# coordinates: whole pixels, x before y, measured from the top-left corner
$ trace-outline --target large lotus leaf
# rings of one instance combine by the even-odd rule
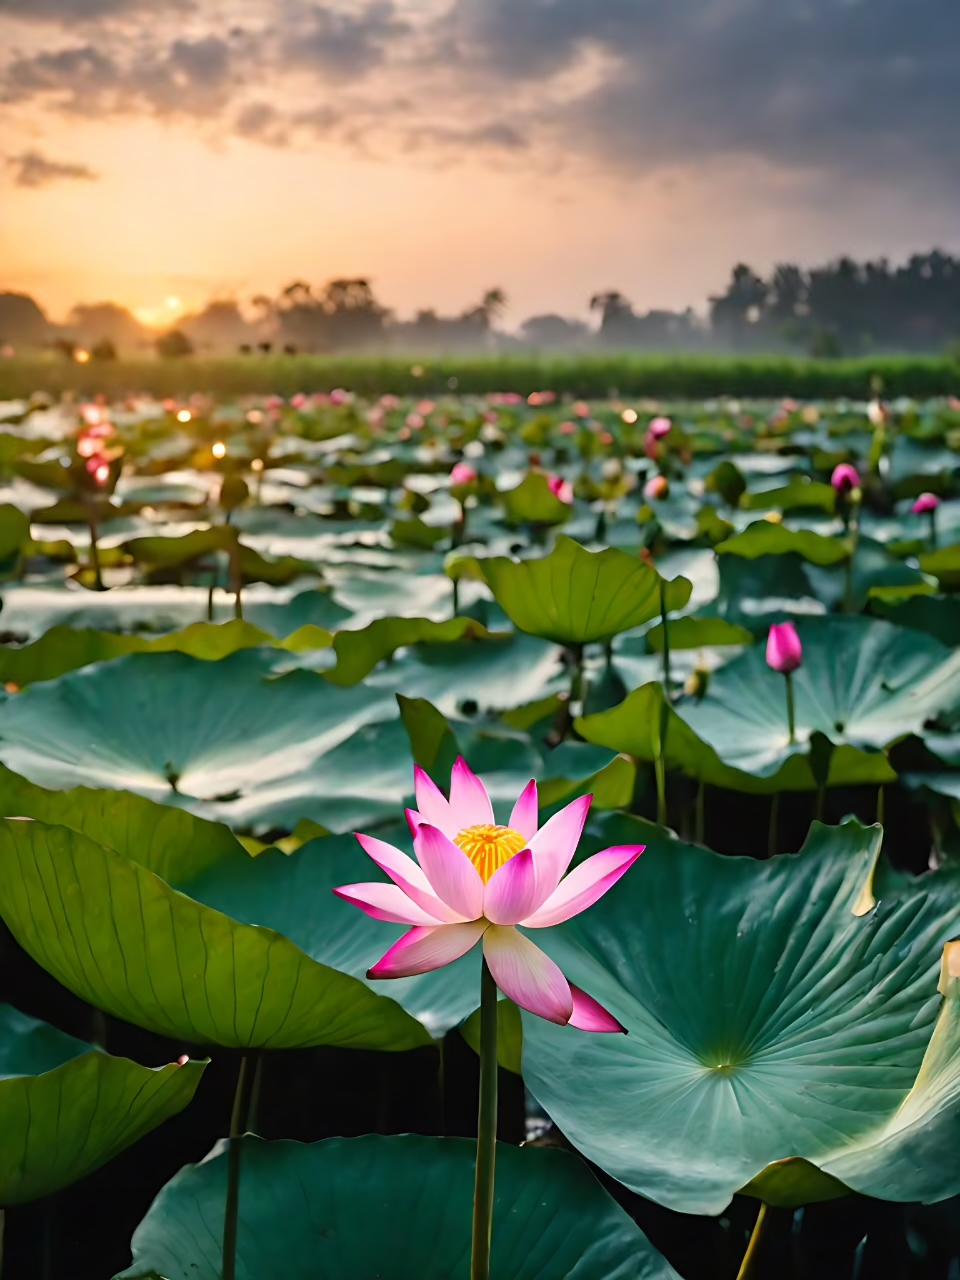
[[[933,877],[888,888],[872,885],[881,832],[850,820],[837,828],[814,824],[802,853],[761,861],[721,856],[674,840],[650,824],[618,815],[593,826],[602,843],[643,842],[648,846],[638,865],[592,908],[564,925],[537,933],[537,939],[576,984],[604,1003],[628,1029],[625,1037],[590,1035],[523,1015],[523,1073],[529,1088],[575,1146],[632,1189],[683,1212],[717,1213],[744,1187],[773,1204],[796,1204],[835,1196],[847,1187],[896,1200],[941,1199],[960,1189],[956,1136],[960,1122],[960,1022],[955,994],[941,1006],[936,978],[943,944],[960,930],[960,895]]]
[[[716,545],[717,554],[737,555],[749,559],[756,559],[762,556],[793,553],[814,564],[821,565],[832,565],[848,558],[849,548],[842,540],[821,535],[808,530],[790,529],[779,523],[760,520],[750,525],[745,531]]]
[[[376,992],[396,1000],[434,1036],[440,1036],[470,1015],[480,1002],[480,949],[439,970],[410,978],[368,982],[366,972],[406,931],[406,927],[373,920],[354,906],[334,896],[334,888],[355,882],[387,880],[351,834],[314,840],[289,855],[270,849],[254,858],[221,863],[200,874],[181,879],[175,886],[195,899],[244,923],[262,926],[283,934],[314,960],[360,980]],[[402,832],[386,830],[377,835],[402,845],[407,843]]]
[[[919,561],[922,571],[937,576],[942,590],[952,592],[960,590],[960,543],[921,555]]]
[[[123,1058],[111,1057],[53,1027],[25,1015],[7,1005],[0,1005],[0,1205],[18,1204],[46,1196],[92,1172],[189,1104],[198,1086],[206,1064],[189,1062],[151,1069]]]
[[[825,568],[811,564],[807,569],[807,575],[819,598],[829,610],[846,607],[847,596],[854,612],[863,609],[869,597],[877,593],[882,595],[935,590],[933,580],[925,577],[918,571],[892,556],[884,545],[862,536],[857,542],[848,582],[846,565],[833,566]]]
[[[751,632],[724,619],[713,617],[684,617],[668,622],[668,642],[671,650],[691,649],[712,646],[747,645],[753,643],[754,637]],[[648,648],[655,652],[662,652],[664,629],[662,623],[658,623],[645,634]]]
[[[471,618],[457,616],[440,623],[424,618],[383,617],[372,622],[362,629],[337,632],[332,641],[337,658],[337,666],[326,674],[327,679],[338,685],[354,685],[370,673],[377,664],[400,648],[416,644],[447,644],[461,641],[486,639],[489,635],[485,627]]]
[[[183,877],[199,874],[222,861],[248,861],[250,856],[226,825],[205,820],[184,810],[164,805],[127,791],[102,790],[79,787],[66,791],[53,791],[42,788],[0,765],[0,817],[28,817],[81,832],[96,842],[127,856],[171,883]]]
[[[468,1280],[476,1144],[468,1139],[367,1136],[353,1139],[333,1138],[312,1145],[245,1138],[242,1151],[237,1275],[266,1280]],[[677,1274],[581,1162],[569,1152],[498,1144],[491,1274],[500,1280],[676,1280]],[[185,1166],[160,1193],[132,1240],[133,1265],[116,1280],[219,1280],[227,1159],[222,1143],[201,1164]]]
[[[661,577],[648,563],[612,548],[592,553],[562,534],[548,557],[517,562],[505,557],[492,557],[479,563],[498,603],[520,630],[565,645],[604,641],[644,623],[661,612]],[[682,609],[691,596],[691,583],[683,577],[664,583],[667,611]]]
[[[376,670],[367,678],[366,685],[429,699],[447,715],[506,709],[544,696],[569,685],[569,675],[561,665],[559,652],[555,645],[532,636],[497,632],[483,640],[467,639],[439,644],[421,644]]]
[[[711,744],[700,738],[672,706],[666,707],[661,683],[653,681],[632,692],[623,702],[607,711],[580,718],[574,723],[578,733],[587,741],[650,763],[662,756],[668,769],[682,772],[705,783],[738,791],[767,794],[779,791],[807,791],[819,788],[818,774],[813,767],[812,754],[795,751],[785,756],[775,772],[752,774],[725,762]],[[864,752],[844,743],[834,748],[829,757],[826,786],[890,782],[897,776],[883,755]]]
[[[271,649],[243,651],[212,665],[180,654],[135,654],[33,686],[0,704],[0,758],[8,767],[42,785],[63,788],[81,783],[124,788],[239,825],[294,825],[302,816],[324,821],[324,802],[333,797],[345,824],[381,815],[385,803],[403,798],[411,765],[401,729],[376,731],[375,720],[396,721],[396,704],[387,691],[367,688],[339,689],[314,673],[299,670],[271,680]]]
[[[21,648],[0,648],[0,681],[22,687],[32,683],[54,679],[66,673],[94,663],[106,661],[135,652],[180,652],[205,661],[217,661],[240,650],[269,645],[294,652],[310,651],[329,646],[333,640],[328,630],[306,625],[281,642],[248,622],[235,619],[222,624],[198,622],[180,631],[153,638],[87,629],[80,630],[64,627],[53,627],[38,640]]]
[[[892,604],[880,599],[871,601],[871,612],[895,624],[923,631],[933,636],[946,645],[954,645],[960,635],[960,599],[952,597],[928,597]]]
[[[508,522],[512,525],[557,525],[565,522],[571,516],[571,506],[561,501],[551,490],[546,475],[540,472],[530,471],[517,486],[498,495]]]
[[[952,653],[931,636],[878,621],[855,617],[808,619],[797,624],[803,648],[803,664],[793,675],[796,717],[796,743],[789,742],[783,677],[767,667],[763,645],[756,646],[712,674],[705,697],[681,703],[677,712],[702,740],[714,748],[725,763],[758,776],[773,776],[793,754],[808,751],[813,733],[823,734],[831,743],[878,753],[909,733],[922,734],[926,720],[953,709],[960,700],[960,651]],[[879,760],[878,782],[886,770]]]
[[[125,544],[123,549],[140,565],[149,572],[171,569],[208,556],[219,551],[228,550],[237,544],[237,531],[231,525],[220,525],[177,536],[150,536],[132,539]]]
[[[750,510],[778,509],[782,511],[805,509],[816,509],[832,514],[835,508],[836,493],[831,485],[811,480],[807,475],[793,474],[786,485],[744,494],[740,500],[739,507]]]
[[[30,539],[30,519],[26,514],[11,504],[0,504],[0,572],[5,572],[16,563],[21,549]]]
[[[425,1031],[390,999],[375,995],[355,979],[319,964],[278,933],[241,923],[180,893],[139,864],[70,829],[29,820],[6,819],[0,826],[0,913],[19,944],[66,988],[103,1011],[159,1034],[227,1047],[291,1048],[324,1045],[402,1050],[427,1041]]]

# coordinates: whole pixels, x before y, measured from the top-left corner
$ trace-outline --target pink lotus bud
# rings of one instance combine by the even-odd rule
[[[590,415],[590,405],[584,401],[577,401],[573,407],[573,412],[576,417],[583,418],[588,418]]]
[[[573,503],[574,497],[572,485],[561,477],[552,475],[548,477],[548,484],[551,492],[562,502],[568,505]]]
[[[468,485],[474,483],[478,478],[478,474],[469,464],[462,462],[457,462],[451,470],[450,479],[452,485]]]
[[[647,431],[649,436],[655,440],[663,439],[671,430],[673,425],[670,418],[663,416],[659,416],[652,419],[648,425]]]
[[[788,674],[799,668],[802,662],[802,647],[800,639],[792,622],[771,625],[769,630],[766,653],[767,664],[774,670],[783,674]]]
[[[655,500],[667,497],[669,494],[669,483],[666,477],[661,474],[657,474],[647,481],[643,489],[643,495],[646,500]]]
[[[425,424],[425,419],[419,413],[411,412],[405,417],[405,425],[412,430],[420,430]]]
[[[416,404],[416,411],[420,414],[425,417],[430,415],[436,407],[435,402],[429,399],[423,399]]]
[[[292,407],[297,410],[303,409],[308,404],[308,397],[302,393],[297,393],[292,397],[290,402]]]
[[[343,388],[336,388],[329,393],[329,403],[336,406],[348,405],[352,400],[352,394]]]
[[[577,430],[576,423],[568,420],[560,423],[558,429],[559,433],[565,435],[573,435]]]
[[[918,496],[912,507],[913,513],[918,514],[928,513],[936,510],[942,502],[937,495],[927,492]]]
[[[838,494],[843,495],[849,493],[852,489],[860,487],[860,477],[855,467],[847,462],[836,465],[831,477],[831,484]]]
[[[383,394],[380,399],[380,405],[384,411],[394,411],[400,407],[400,400],[396,395],[390,394]]]

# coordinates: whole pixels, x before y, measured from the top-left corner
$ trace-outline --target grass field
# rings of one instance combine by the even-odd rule
[[[225,397],[247,394],[289,394],[330,390],[338,385],[363,393],[436,393],[456,388],[461,394],[509,390],[524,393],[549,388],[561,394],[589,397],[620,395],[694,399],[722,395],[768,398],[791,396],[802,398],[867,397],[878,392],[888,397],[960,395],[960,359],[945,357],[884,356],[837,360],[818,360],[773,356],[676,356],[612,354],[569,357],[543,356],[414,358],[393,356],[260,356],[166,360],[147,358],[83,365],[52,357],[16,358],[0,361],[0,399],[26,397],[37,391],[118,394],[143,390],[159,396],[206,392]]]

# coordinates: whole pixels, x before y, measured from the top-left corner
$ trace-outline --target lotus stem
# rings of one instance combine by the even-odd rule
[[[849,524],[849,554],[845,562],[844,612],[849,613],[854,612],[853,586],[853,576],[855,560],[859,537],[859,504],[851,504],[851,514]]]
[[[231,547],[229,552],[232,587],[235,593],[235,619],[243,620],[242,593],[242,572],[239,539]]]
[[[759,1212],[753,1228],[747,1248],[737,1276],[737,1280],[746,1280],[754,1274],[756,1259],[767,1216],[768,1207],[766,1203],[761,1202]]]
[[[795,715],[794,694],[792,678],[792,672],[785,673],[787,718],[788,722],[789,742],[792,746],[796,742],[795,727]]]
[[[251,1073],[249,1056],[245,1054],[241,1060],[231,1119],[229,1137],[227,1183],[224,1218],[221,1280],[235,1280],[242,1142],[243,1123],[248,1111]]]
[[[937,547],[937,536],[936,509],[935,507],[928,512],[930,531],[930,541],[931,549],[935,550]]]
[[[104,590],[98,544],[98,528],[95,510],[92,502],[87,502],[88,525],[90,536],[90,565],[93,571],[95,589],[99,591]]]
[[[772,793],[771,802],[768,833],[767,852],[769,858],[775,856],[777,850],[780,797],[780,791]]]
[[[256,1133],[264,1065],[264,1057],[262,1053],[258,1053],[255,1058],[255,1065],[245,1125],[245,1131],[249,1133]]]
[[[880,784],[878,788],[876,807],[876,823],[882,825],[885,818],[885,789],[883,784]]]
[[[661,738],[660,745],[654,761],[655,776],[657,791],[657,822],[659,826],[666,827],[667,821],[666,785],[665,774],[665,763]]]
[[[459,614],[459,580],[455,576],[452,580],[453,608],[453,617],[456,618]]]
[[[663,682],[664,692],[667,702],[671,702],[671,688],[670,655],[668,625],[664,580],[661,576],[659,584],[661,622],[663,635]]]
[[[570,707],[572,716],[582,715],[583,711],[585,689],[584,670],[584,645],[570,645],[572,665],[570,696]]]
[[[816,796],[816,809],[815,816],[817,821],[823,821],[825,805],[825,785],[822,784],[818,786]]]
[[[497,987],[485,960],[482,965],[481,992],[480,1077],[477,1150],[474,1201],[471,1270],[471,1280],[489,1280],[494,1196],[498,1094],[497,1034],[498,1030]]]
[[[705,844],[705,784],[702,777],[698,784],[695,808],[695,842],[700,845]]]

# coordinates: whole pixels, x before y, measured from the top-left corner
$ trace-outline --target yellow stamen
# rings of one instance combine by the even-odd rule
[[[508,827],[489,824],[480,824],[462,830],[455,838],[454,843],[467,854],[485,882],[489,881],[493,874],[512,857],[523,850],[527,842],[523,835]]]

